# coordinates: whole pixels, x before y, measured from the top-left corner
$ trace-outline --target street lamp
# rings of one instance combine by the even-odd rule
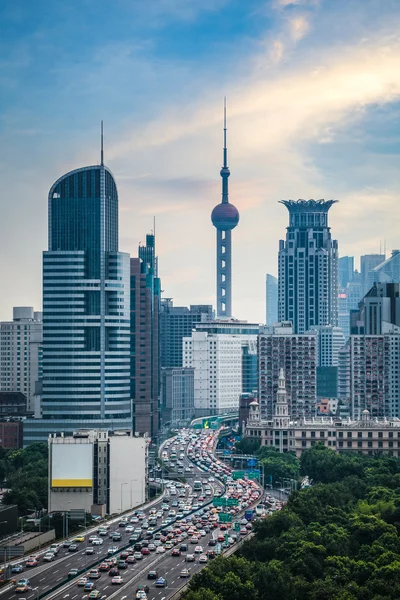
[[[121,507],[120,511],[122,515],[123,502],[122,500],[123,496],[122,497],[123,490],[123,486],[128,484],[126,483],[128,482],[125,482],[121,483]]]
[[[68,539],[68,512],[66,508],[64,511],[64,528],[65,538]],[[67,504],[71,504],[72,502],[73,501],[68,501]]]

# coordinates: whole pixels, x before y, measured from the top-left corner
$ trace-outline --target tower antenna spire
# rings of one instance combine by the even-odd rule
[[[104,144],[103,125],[103,119],[101,122],[101,166],[104,166]]]
[[[227,132],[226,111],[226,95],[224,98],[224,140],[223,161],[223,165],[226,169],[227,165]]]

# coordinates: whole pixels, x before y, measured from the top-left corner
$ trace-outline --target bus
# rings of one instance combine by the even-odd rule
[[[201,481],[197,480],[193,482],[193,491],[200,491],[202,490],[202,486]]]

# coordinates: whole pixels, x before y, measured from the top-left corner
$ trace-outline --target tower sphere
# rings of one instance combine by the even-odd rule
[[[229,177],[230,175],[230,171],[228,167],[227,166],[223,166],[220,171],[220,176],[223,177]]]
[[[223,231],[228,231],[234,229],[237,225],[239,221],[239,213],[236,207],[229,203],[221,203],[214,207],[212,212],[211,219],[213,224],[218,230]]]

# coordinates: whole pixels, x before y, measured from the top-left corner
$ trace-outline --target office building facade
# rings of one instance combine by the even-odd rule
[[[360,268],[362,288],[362,297],[366,294],[375,282],[379,281],[375,268],[380,265],[385,261],[385,254],[368,254],[360,257]]]
[[[272,325],[278,321],[278,278],[270,274],[266,274],[266,325]]]
[[[260,410],[262,418],[271,418],[275,410],[275,405],[280,369],[284,369],[286,380],[286,385],[290,406],[290,414],[298,418],[314,415],[316,410],[316,383],[317,349],[318,344],[316,331],[305,334],[295,334],[291,322],[283,322],[272,326],[268,326],[261,328],[258,340],[259,368],[259,398]]]
[[[160,364],[161,368],[182,367],[183,363],[182,358],[182,341],[184,337],[190,336],[197,323],[213,320],[214,316],[213,307],[210,305],[190,305],[190,307],[183,307],[173,306],[173,300],[169,298],[165,298],[161,300],[160,315]]]
[[[139,246],[139,258],[132,258],[130,262],[130,320],[131,324],[130,335],[130,387],[132,402],[132,427],[134,432],[145,433],[152,437],[156,436],[159,428],[160,416],[159,402],[160,394],[160,348],[159,331],[161,284],[158,275],[157,258],[155,254],[155,237],[152,233],[146,236],[146,246]]]
[[[183,424],[187,424],[195,417],[194,396],[194,368],[173,367],[162,369],[161,378],[162,403],[161,407],[163,424],[169,422],[176,425]]]
[[[292,321],[295,334],[302,334],[314,326],[329,325],[336,326],[338,317],[337,299],[338,293],[338,242],[332,239],[328,221],[328,211],[336,201],[315,200],[281,201],[289,210],[289,225],[287,229],[286,240],[280,240],[278,263],[279,267],[278,282],[278,321]]]
[[[130,389],[130,332],[129,255],[118,251],[118,194],[114,178],[102,161],[101,165],[77,169],[64,175],[53,184],[49,193],[49,250],[43,253],[43,373],[42,418],[27,424],[24,434],[24,443],[47,439],[49,432],[71,432],[80,428],[101,429],[132,428]]]
[[[394,249],[390,257],[375,267],[373,269],[373,277],[375,281],[382,283],[400,283],[400,250]]]
[[[35,382],[41,378],[42,358],[42,342],[43,338],[42,323],[42,313],[34,311],[33,307],[13,307],[13,321],[0,323],[0,392],[21,392],[27,397],[27,410],[34,411]]]

